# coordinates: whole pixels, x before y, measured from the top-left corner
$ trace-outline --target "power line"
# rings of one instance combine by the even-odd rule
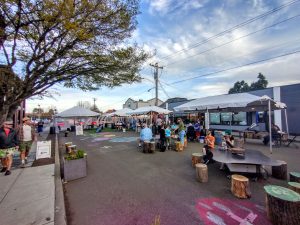
[[[265,27],[250,33],[234,39],[230,41],[226,42],[222,44],[209,49],[203,51],[199,53],[192,55],[180,60],[174,61],[166,65],[167,66],[175,64],[186,60],[193,57],[206,53],[211,51],[229,44],[241,39],[252,35],[270,28],[276,26],[280,24],[291,20],[296,18],[300,16],[300,14],[294,16],[281,21]]]
[[[160,81],[159,80],[159,84],[162,90],[169,99],[170,97],[162,85]]]
[[[252,18],[247,20],[228,29],[223,31],[204,40],[196,43],[187,48],[180,50],[168,55],[161,58],[163,60],[170,58],[179,53],[187,51],[202,45],[212,40],[224,35],[237,29],[253,22],[260,19],[265,17],[282,9],[296,3],[300,1],[300,0],[294,0],[296,1],[291,1],[277,7],[271,10]]]
[[[277,56],[276,56],[269,58],[253,62],[242,65],[229,68],[213,72],[204,74],[202,75],[195,76],[190,78],[179,80],[168,84],[170,85],[179,83],[184,82],[190,80],[196,79],[201,77],[205,77],[216,74],[223,72],[224,72],[240,68],[256,64],[263,62],[269,61],[275,59],[287,56],[300,53],[300,50],[298,50],[296,51],[287,53]]]

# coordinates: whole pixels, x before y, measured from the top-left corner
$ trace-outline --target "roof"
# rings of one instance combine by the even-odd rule
[[[233,110],[238,111],[255,111],[266,110],[268,107],[268,102],[271,101],[271,105],[272,109],[281,109],[286,107],[286,105],[280,102],[276,102],[267,96],[262,96],[262,97],[254,95],[247,93],[239,93],[235,94],[228,94],[215,96],[211,96],[197,99],[194,100],[181,105],[174,108],[175,111],[192,111],[219,110],[223,109],[233,111]]]
[[[168,114],[172,112],[173,111],[167,110],[166,109],[156,106],[144,106],[146,107],[141,107],[136,109],[129,113],[127,114],[132,115],[143,115],[153,112],[160,114]]]
[[[62,117],[66,118],[70,117],[74,118],[81,117],[95,117],[101,115],[98,113],[85,108],[83,108],[79,106],[75,106],[71,108],[64,111],[60,113],[56,114],[56,117]]]

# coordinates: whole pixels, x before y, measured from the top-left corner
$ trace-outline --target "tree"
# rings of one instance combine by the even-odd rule
[[[0,123],[13,113],[22,100],[38,95],[45,96],[51,95],[47,89],[56,84],[61,84],[67,87],[85,90],[95,90],[103,86],[113,87],[128,83],[140,81],[139,72],[142,64],[149,56],[135,45],[129,45],[126,41],[131,35],[137,24],[136,19],[138,12],[138,0],[7,0],[0,0],[0,49],[2,57],[0,57],[1,70],[0,85],[0,104]]]
[[[239,93],[246,92],[250,90],[250,88],[248,84],[248,83],[243,80],[241,81],[237,81],[234,85],[232,89],[231,87],[228,93],[230,94],[237,93]]]
[[[77,106],[87,109],[90,109],[92,107],[90,102],[86,101],[79,101],[77,104]]]
[[[267,88],[268,82],[265,77],[262,73],[259,73],[257,78],[259,79],[255,82],[251,83],[250,88],[252,90],[259,90]]]
[[[265,77],[262,73],[259,73],[257,78],[259,79],[255,82],[252,82],[250,86],[249,87],[248,83],[243,80],[241,81],[237,81],[232,88],[230,88],[228,93],[230,94],[237,93],[241,93],[255,90],[259,90],[267,88],[268,82]]]

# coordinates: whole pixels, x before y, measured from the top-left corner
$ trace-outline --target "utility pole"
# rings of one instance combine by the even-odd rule
[[[153,64],[155,65],[151,64],[149,65],[153,67],[154,67],[154,73],[155,89],[155,106],[158,106],[158,78],[159,80],[158,75],[158,71],[159,69],[163,69],[163,67],[162,66],[158,66],[158,63]]]
[[[94,109],[95,111],[96,107],[95,103],[97,99],[95,98],[93,98],[94,104]]]

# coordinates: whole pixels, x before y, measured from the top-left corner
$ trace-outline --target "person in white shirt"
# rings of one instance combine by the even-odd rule
[[[23,125],[21,125],[19,126],[17,131],[19,140],[20,142],[19,147],[21,162],[21,167],[23,168],[25,167],[25,163],[27,163],[27,158],[32,145],[33,141],[37,141],[36,140],[35,130],[33,126],[31,126],[30,118],[26,117],[24,118],[23,119]]]

